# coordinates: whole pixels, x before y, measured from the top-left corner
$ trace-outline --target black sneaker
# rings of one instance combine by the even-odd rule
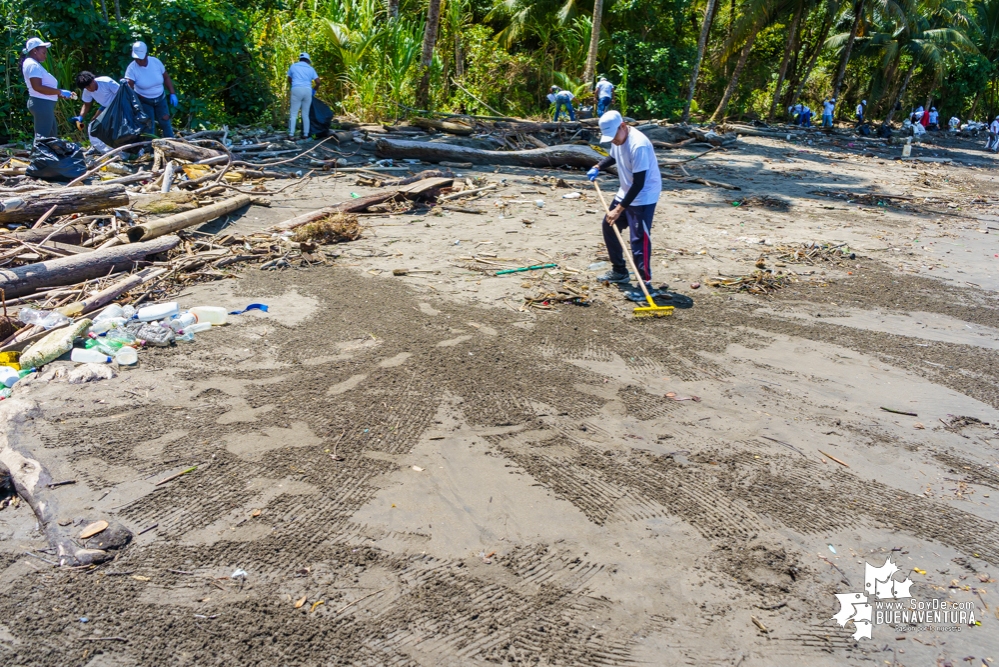
[[[647,300],[643,291],[640,287],[635,287],[625,291],[625,297],[632,301],[640,303],[647,303]],[[669,295],[665,292],[653,287],[651,284],[647,283],[646,286],[650,295],[654,300],[658,297],[665,297]]]
[[[626,283],[630,282],[630,275],[626,272],[618,272],[612,269],[596,277],[597,282],[621,283]]]

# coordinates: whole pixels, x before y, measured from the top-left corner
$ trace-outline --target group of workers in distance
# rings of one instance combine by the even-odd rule
[[[571,121],[576,121],[575,110],[572,103],[575,98],[574,94],[570,91],[562,89],[558,86],[552,85],[546,99],[554,106],[554,115],[553,120],[557,122],[562,114],[563,109]],[[608,81],[605,76],[600,76],[594,87],[595,113],[597,117],[602,116],[611,105],[615,86]]]
[[[132,62],[128,65],[120,82],[109,76],[97,76],[88,71],[82,71],[76,75],[76,83],[82,90],[83,105],[78,114],[70,119],[81,131],[84,127],[84,120],[95,102],[101,109],[111,103],[123,82],[132,87],[150,123],[148,130],[152,133],[154,121],[165,137],[173,137],[169,107],[177,107],[178,99],[172,80],[160,60],[148,54],[148,47],[143,41],[133,43],[131,51]],[[59,136],[55,113],[57,100],[78,100],[76,93],[59,87],[57,80],[44,66],[51,43],[33,36],[26,43],[20,65],[29,96],[27,107],[33,118],[34,136],[49,137]]]

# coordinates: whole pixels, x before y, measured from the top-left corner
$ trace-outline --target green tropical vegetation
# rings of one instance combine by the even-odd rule
[[[164,61],[181,94],[176,125],[196,127],[208,123],[282,124],[287,105],[286,70],[306,50],[324,82],[321,95],[338,113],[365,121],[390,120],[426,109],[443,112],[533,117],[548,112],[547,90],[552,84],[571,90],[587,104],[594,77],[604,73],[617,85],[617,107],[633,117],[696,121],[734,117],[780,120],[798,100],[815,108],[830,94],[839,96],[839,115],[846,118],[860,99],[867,99],[869,118],[890,119],[916,105],[935,104],[944,116],[983,118],[999,112],[999,0],[711,0],[234,0],[0,0],[3,57],[0,61],[0,136],[26,138],[31,124],[25,108],[26,92],[17,64],[26,38],[37,35],[53,42],[46,66],[66,88],[80,68],[120,78],[129,61],[129,44],[140,38]],[[60,102],[62,121],[77,109]]]

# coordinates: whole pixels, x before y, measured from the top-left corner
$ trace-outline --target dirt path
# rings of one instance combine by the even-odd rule
[[[249,270],[242,279],[194,287],[179,298],[184,305],[269,303],[270,313],[251,312],[189,345],[143,353],[139,367],[98,385],[30,384],[18,391],[40,402],[46,416],[30,428],[59,477],[79,481],[59,489],[70,522],[107,512],[141,535],[115,562],[90,572],[51,569],[30,511],[25,505],[0,510],[0,654],[7,665],[272,664],[459,665],[729,665],[956,664],[999,659],[999,597],[994,578],[999,567],[999,388],[998,245],[990,206],[998,202],[992,159],[966,143],[934,151],[961,164],[898,162],[860,146],[804,146],[751,138],[738,150],[688,162],[689,173],[742,186],[739,192],[693,186],[666,190],[654,223],[655,279],[692,300],[669,320],[635,321],[616,289],[598,286],[587,267],[604,257],[595,202],[578,174],[560,174],[576,189],[553,188],[542,171],[511,169],[467,174],[506,180],[501,191],[474,204],[489,213],[368,217],[365,238],[345,246],[333,266],[275,273]],[[911,585],[912,600],[967,604],[981,626],[944,623],[904,632],[882,623],[860,641],[834,621],[838,594],[864,592],[865,562],[879,567],[890,553]],[[250,209],[232,228],[246,231],[366,191],[349,178],[323,177],[267,209]],[[762,255],[766,265],[798,280],[768,298],[705,285],[712,277],[748,274]],[[595,297],[593,305],[521,310],[524,297],[557,286],[566,277]],[[780,260],[780,246],[810,241],[848,245],[855,256],[809,265]],[[480,261],[519,266],[552,260],[573,273],[495,278]],[[915,199],[836,198],[814,192],[901,194]],[[752,195],[783,198],[787,211],[745,202]],[[156,481],[195,464],[198,470],[159,487]],[[697,150],[660,155],[666,161],[694,155]],[[396,267],[429,271],[394,278]]]

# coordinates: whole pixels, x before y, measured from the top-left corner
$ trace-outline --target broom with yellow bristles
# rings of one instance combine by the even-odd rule
[[[634,308],[634,317],[663,317],[673,315],[674,306],[658,306],[649,293],[644,281],[635,264],[631,250],[626,244],[620,232],[615,223],[610,224],[620,244],[631,269],[634,273],[649,305]],[[606,213],[610,212],[607,204],[597,182],[593,181],[594,186]]]

